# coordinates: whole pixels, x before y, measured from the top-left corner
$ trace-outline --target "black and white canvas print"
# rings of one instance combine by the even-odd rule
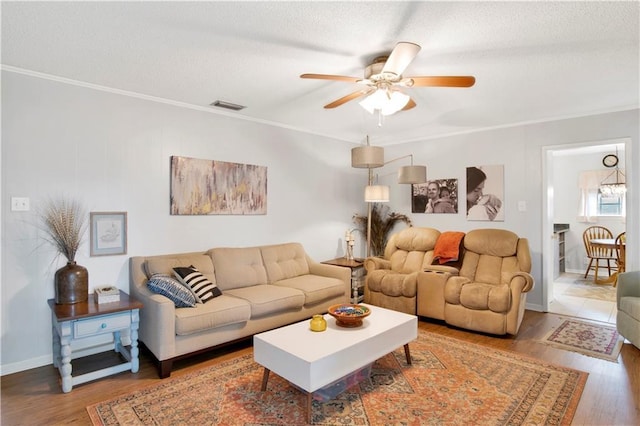
[[[422,184],[412,184],[412,213],[458,213],[458,179],[449,178],[451,179],[440,179],[432,180]]]
[[[481,166],[467,167],[466,183],[467,203],[467,220],[472,221],[504,221],[504,165],[489,165],[487,166]]]

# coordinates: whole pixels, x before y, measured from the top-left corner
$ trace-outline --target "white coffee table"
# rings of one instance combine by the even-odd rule
[[[254,360],[265,368],[262,383],[262,391],[266,390],[269,374],[272,371],[307,392],[307,422],[311,421],[311,407],[312,393],[372,363],[378,359],[404,345],[407,363],[411,365],[411,360],[408,343],[417,338],[417,317],[403,313],[370,305],[364,305],[371,309],[371,314],[363,320],[363,325],[356,328],[345,328],[337,326],[335,319],[328,314],[324,316],[327,321],[327,329],[323,332],[314,332],[310,330],[308,320],[255,335],[253,340],[254,346]]]

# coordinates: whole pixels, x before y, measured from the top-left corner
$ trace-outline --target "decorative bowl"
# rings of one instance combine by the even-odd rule
[[[337,304],[328,308],[328,313],[336,319],[336,325],[343,327],[357,327],[361,326],[364,318],[370,315],[371,312],[369,308],[365,306],[356,304]]]

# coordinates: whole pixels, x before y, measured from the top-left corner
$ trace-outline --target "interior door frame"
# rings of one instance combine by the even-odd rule
[[[543,279],[542,294],[542,307],[544,312],[549,312],[553,297],[554,265],[555,260],[554,251],[555,235],[553,231],[554,215],[554,194],[553,187],[554,182],[553,169],[554,153],[558,151],[603,145],[624,144],[625,148],[625,162],[624,166],[627,179],[627,193],[634,189],[629,178],[632,174],[630,169],[632,138],[617,138],[613,139],[545,146],[542,146],[543,200],[542,240],[542,257],[543,261],[542,270]],[[627,228],[631,225],[636,226],[635,218],[631,217],[631,203],[626,202],[626,210]]]

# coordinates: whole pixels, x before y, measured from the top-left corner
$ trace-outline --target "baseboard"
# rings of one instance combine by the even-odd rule
[[[0,366],[0,376],[2,376],[19,372],[48,365],[52,365],[52,358],[51,354],[42,356],[14,363],[6,364]]]
[[[542,305],[538,304],[526,303],[525,305],[525,309],[534,311],[539,312],[547,312],[543,309]]]
[[[11,374],[23,371],[48,365],[53,366],[53,359],[52,354],[41,356],[18,362],[2,365],[0,365],[0,376]],[[98,344],[87,348],[82,348],[74,349],[72,355],[72,360],[82,357],[100,353],[111,350],[115,347],[112,342]],[[130,345],[130,340],[129,336],[122,336],[122,343],[126,346]]]

